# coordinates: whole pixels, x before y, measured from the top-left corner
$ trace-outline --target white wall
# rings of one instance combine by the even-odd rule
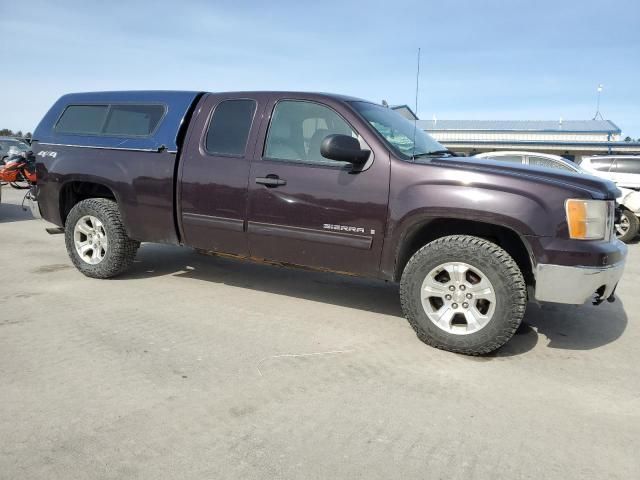
[[[614,135],[608,138],[607,134],[597,133],[588,133],[540,132],[491,132],[469,131],[456,131],[449,130],[445,131],[427,131],[431,136],[440,141],[506,141],[541,141],[560,142],[564,141],[573,142],[598,142],[615,141],[619,140],[619,135]]]

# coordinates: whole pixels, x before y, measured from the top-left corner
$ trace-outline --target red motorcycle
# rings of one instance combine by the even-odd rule
[[[27,189],[36,184],[35,157],[31,151],[15,155],[6,160],[4,165],[0,165],[0,182],[10,184],[13,188],[20,189]]]

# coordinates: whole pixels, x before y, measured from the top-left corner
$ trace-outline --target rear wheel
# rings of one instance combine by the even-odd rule
[[[516,263],[506,251],[491,242],[474,236],[456,235],[437,239],[418,250],[407,264],[401,279],[401,300],[404,313],[420,339],[431,346],[459,353],[475,355],[488,353],[505,344],[513,335],[523,319],[527,301],[525,281]]]
[[[120,274],[127,270],[133,262],[140,243],[129,238],[123,225],[117,203],[111,200],[100,198],[82,200],[72,208],[66,220],[65,227],[65,242],[68,253],[73,263],[84,275],[94,278],[109,278]]]
[[[620,217],[619,222],[615,224],[616,237],[620,240],[626,243],[634,239],[637,235],[640,229],[640,221],[637,216],[628,210],[622,209],[620,213]]]

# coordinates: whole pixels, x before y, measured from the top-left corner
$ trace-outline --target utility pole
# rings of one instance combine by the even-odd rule
[[[604,120],[604,119],[600,111],[600,99],[601,93],[603,89],[603,85],[599,84],[597,88],[597,105],[596,112],[593,118],[593,120]]]

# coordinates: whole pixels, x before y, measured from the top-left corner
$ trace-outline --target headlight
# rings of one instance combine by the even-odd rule
[[[609,228],[610,202],[598,200],[572,199],[568,199],[565,203],[566,214],[570,238],[584,240],[601,240],[609,237]]]

